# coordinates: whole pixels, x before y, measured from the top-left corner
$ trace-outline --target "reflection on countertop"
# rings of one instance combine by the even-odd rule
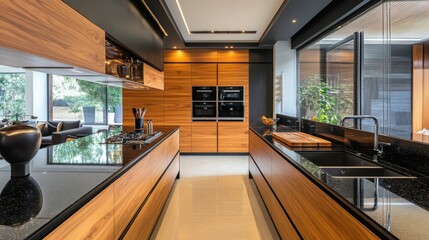
[[[406,170],[402,167],[398,167],[403,171],[416,177],[417,178],[387,179],[363,178],[335,178],[324,172],[323,167],[320,167],[299,154],[299,151],[341,151],[345,148],[335,145],[331,148],[291,148],[272,138],[272,135],[266,134],[267,130],[264,126],[255,125],[251,127],[253,131],[261,137],[269,144],[298,168],[302,170],[309,177],[315,179],[326,187],[335,191],[336,195],[340,198],[347,200],[351,205],[369,217],[369,221],[373,221],[380,225],[400,239],[429,239],[429,231],[426,229],[429,224],[429,179],[425,176],[419,173]],[[279,125],[276,131],[296,131],[296,130]],[[395,167],[386,161],[384,163],[392,167]]]
[[[69,216],[125,172],[129,169],[161,142],[178,129],[177,127],[156,128],[164,134],[151,143],[141,145],[103,144],[106,138],[118,133],[122,129],[111,131],[101,132],[93,135],[50,147],[40,150],[30,163],[30,176],[28,181],[18,182],[10,179],[10,165],[5,161],[0,159],[0,190],[4,189],[0,194],[1,214],[6,212],[13,218],[13,210],[24,206],[17,201],[13,202],[9,201],[12,197],[21,199],[21,203],[25,203],[26,199],[19,195],[10,194],[10,189],[23,189],[22,186],[26,186],[27,192],[35,199],[40,199],[40,208],[33,207],[27,211],[28,218],[16,219],[6,219],[0,218],[0,239],[39,239],[61,223],[56,220]],[[9,199],[3,199],[7,192]]]

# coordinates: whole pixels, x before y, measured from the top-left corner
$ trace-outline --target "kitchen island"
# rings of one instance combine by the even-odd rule
[[[404,175],[397,178],[393,177],[367,177],[349,176],[343,177],[332,173],[332,168],[325,168],[321,165],[334,159],[335,154],[344,154],[347,149],[337,145],[326,148],[291,148],[271,136],[272,131],[262,126],[252,126],[250,137],[250,173],[253,178],[282,239],[429,239],[429,232],[426,227],[429,223],[429,184],[428,177],[422,172],[411,172],[403,166],[396,166],[389,163],[389,159],[380,160],[377,164],[388,166],[393,170]],[[288,132],[296,129],[280,126],[276,131]],[[359,153],[348,152],[348,156],[353,155],[360,159]],[[310,159],[311,156],[319,156],[319,159]],[[337,168],[347,172],[348,168]],[[376,164],[370,161],[369,164]]]
[[[18,180],[10,178],[10,166],[4,160],[0,160],[0,189],[3,189],[0,199],[0,208],[1,212],[0,239],[84,239],[88,238],[111,239],[144,239],[149,237],[179,172],[179,129],[174,126],[154,129],[164,133],[149,144],[105,144],[105,139],[118,133],[118,131],[101,132],[93,135],[43,149],[41,148],[30,164],[30,177]],[[12,192],[20,192],[25,194],[9,194]]]

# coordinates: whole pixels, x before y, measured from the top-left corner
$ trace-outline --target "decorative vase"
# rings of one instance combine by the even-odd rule
[[[41,132],[38,128],[27,125],[21,124],[5,127],[0,129],[0,153],[5,160],[11,165],[11,177],[22,177],[30,175],[29,168],[29,163],[39,150],[41,143]]]
[[[43,195],[40,187],[36,181],[30,176],[15,178],[11,178],[0,193],[0,225],[3,225],[15,227],[19,226],[27,222],[36,216],[40,211],[43,205]]]

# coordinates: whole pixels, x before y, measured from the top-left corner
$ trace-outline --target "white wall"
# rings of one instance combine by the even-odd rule
[[[30,71],[26,70],[26,87],[25,91],[26,115],[33,115],[38,117],[37,121],[47,121],[48,115],[48,87],[47,74],[38,72]]]
[[[296,52],[293,48],[292,50],[290,41],[278,41],[274,46],[273,50],[274,70],[274,116],[276,113],[280,113],[291,116],[297,116],[297,88],[296,75],[297,77],[296,68]]]

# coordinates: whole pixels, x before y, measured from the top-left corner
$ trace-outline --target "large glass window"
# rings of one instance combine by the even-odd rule
[[[113,87],[87,81],[64,76],[52,75],[51,78],[51,93],[52,111],[51,118],[54,120],[80,120],[85,124],[111,124],[122,123],[122,89],[117,87]]]
[[[25,119],[25,72],[21,69],[17,69],[0,66],[0,115],[1,119],[8,119],[12,121],[17,120],[21,120]]]
[[[298,77],[300,100],[300,117],[334,124],[338,124],[338,119],[345,115],[355,114],[372,115],[379,119],[381,133],[388,135],[410,139],[414,137],[412,127],[419,122],[425,122],[424,116],[419,118],[417,111],[411,111],[416,104],[418,95],[412,93],[413,86],[417,86],[413,74],[413,66],[418,62],[412,49],[421,44],[421,55],[426,56],[426,47],[429,57],[429,44],[426,44],[429,37],[429,25],[424,23],[429,22],[429,0],[422,1],[386,1],[343,25],[316,42],[298,51]],[[374,124],[370,121],[363,121],[358,126],[365,130],[372,131]],[[352,34],[360,36],[352,40],[346,41]],[[429,108],[429,104],[419,112]],[[423,92],[421,99],[425,102]],[[356,73],[350,70],[355,69]]]

